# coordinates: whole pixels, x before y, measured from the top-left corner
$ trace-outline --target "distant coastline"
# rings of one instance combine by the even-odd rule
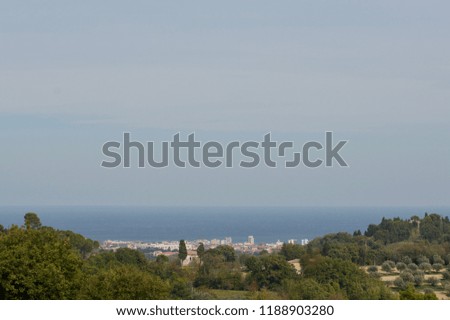
[[[291,239],[312,239],[328,233],[341,232],[352,232],[359,229],[363,232],[370,223],[378,223],[382,217],[390,218],[395,217],[408,218],[414,215],[422,216],[424,212],[435,212],[445,216],[450,214],[450,207],[259,207],[159,207],[137,206],[0,206],[0,223],[6,226],[22,223],[24,213],[31,211],[38,213],[44,224],[63,230],[72,230],[92,239],[100,241],[111,240],[152,242],[204,239],[224,239],[229,236],[236,242],[245,242],[248,235],[253,235],[258,243],[274,243],[278,241],[286,242]]]

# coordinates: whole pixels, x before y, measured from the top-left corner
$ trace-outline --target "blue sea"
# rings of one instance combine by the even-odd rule
[[[0,206],[0,224],[7,227],[13,224],[22,225],[24,213],[32,211],[37,213],[41,219],[42,224],[64,230],[71,230],[98,241],[111,240],[134,240],[149,241],[211,239],[222,239],[232,237],[233,242],[241,242],[246,240],[248,235],[254,235],[256,243],[270,243],[278,240],[285,241],[289,239],[310,239],[330,233],[344,231],[352,233],[359,228],[363,233],[369,224],[379,223],[382,217],[390,218],[395,217],[408,218],[414,215],[423,216],[425,212],[434,212],[446,216],[450,215],[450,207],[310,207],[179,207],[95,206]]]

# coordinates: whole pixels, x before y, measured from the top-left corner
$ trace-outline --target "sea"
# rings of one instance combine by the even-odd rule
[[[423,216],[425,212],[436,213],[446,216],[450,215],[450,207],[161,207],[139,206],[0,206],[0,223],[5,227],[23,224],[23,216],[28,212],[34,212],[38,214],[43,225],[49,226],[62,230],[71,230],[98,241],[113,240],[156,242],[176,240],[219,239],[231,237],[233,242],[244,242],[250,234],[255,237],[255,243],[272,243],[279,240],[285,242],[291,239],[299,241],[303,239],[311,239],[331,233],[342,232],[353,233],[356,229],[364,232],[369,224],[378,224],[383,217],[390,218],[396,217],[408,218],[414,215]]]

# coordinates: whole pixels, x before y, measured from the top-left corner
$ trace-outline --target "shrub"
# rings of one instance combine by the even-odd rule
[[[429,263],[424,262],[420,264],[419,267],[419,268],[425,272],[427,272],[431,271],[432,267],[430,263]]]
[[[401,258],[401,262],[405,263],[407,265],[411,263],[412,263],[412,259],[408,256],[404,256]]]
[[[438,263],[443,265],[444,264],[445,264],[444,258],[443,260],[441,257],[442,256],[435,254],[437,255],[433,255],[432,260],[433,264],[434,264]]]
[[[424,272],[420,270],[418,270],[413,273],[414,278],[414,282],[416,286],[420,286],[423,283],[424,279]]]
[[[447,271],[442,272],[443,279],[446,280],[450,280],[450,272],[446,270]]]
[[[400,289],[403,290],[407,288],[407,284],[405,282],[401,277],[397,277],[394,281],[394,285]]]
[[[414,276],[411,271],[407,270],[400,272],[400,278],[404,279],[402,280],[409,283],[415,282],[414,281]]]
[[[430,260],[425,256],[422,255],[420,256],[416,259],[418,265],[419,265],[423,263],[430,263]]]
[[[440,263],[434,263],[432,266],[433,269],[437,272],[439,272],[443,267],[444,266]]]
[[[389,263],[387,262],[389,261],[386,261],[382,264],[381,269],[386,272],[391,272],[392,269]]]
[[[408,269],[412,271],[414,271],[418,269],[418,266],[414,263],[409,263],[408,265]]]
[[[400,271],[405,270],[407,267],[405,263],[403,262],[398,262],[396,265],[397,270]]]
[[[435,287],[439,284],[440,280],[435,277],[430,277],[428,280],[428,281],[430,284],[431,285],[434,287]]]
[[[367,272],[374,273],[378,271],[378,267],[374,265],[370,265],[372,266],[369,266],[367,270],[369,271]]]

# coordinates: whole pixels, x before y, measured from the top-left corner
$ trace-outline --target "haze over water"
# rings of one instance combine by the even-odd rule
[[[285,242],[289,239],[310,239],[330,233],[339,232],[352,232],[359,229],[364,232],[370,223],[379,223],[382,217],[390,218],[395,217],[408,218],[414,215],[422,216],[426,212],[434,212],[445,216],[450,214],[450,207],[427,208],[423,207],[184,207],[90,206],[1,206],[0,211],[0,223],[6,227],[15,224],[22,225],[24,213],[31,211],[39,215],[43,224],[55,228],[74,231],[96,240],[134,240],[149,241],[211,239],[221,239],[232,236],[233,242],[244,242],[248,235],[254,235],[256,243],[281,241]]]

